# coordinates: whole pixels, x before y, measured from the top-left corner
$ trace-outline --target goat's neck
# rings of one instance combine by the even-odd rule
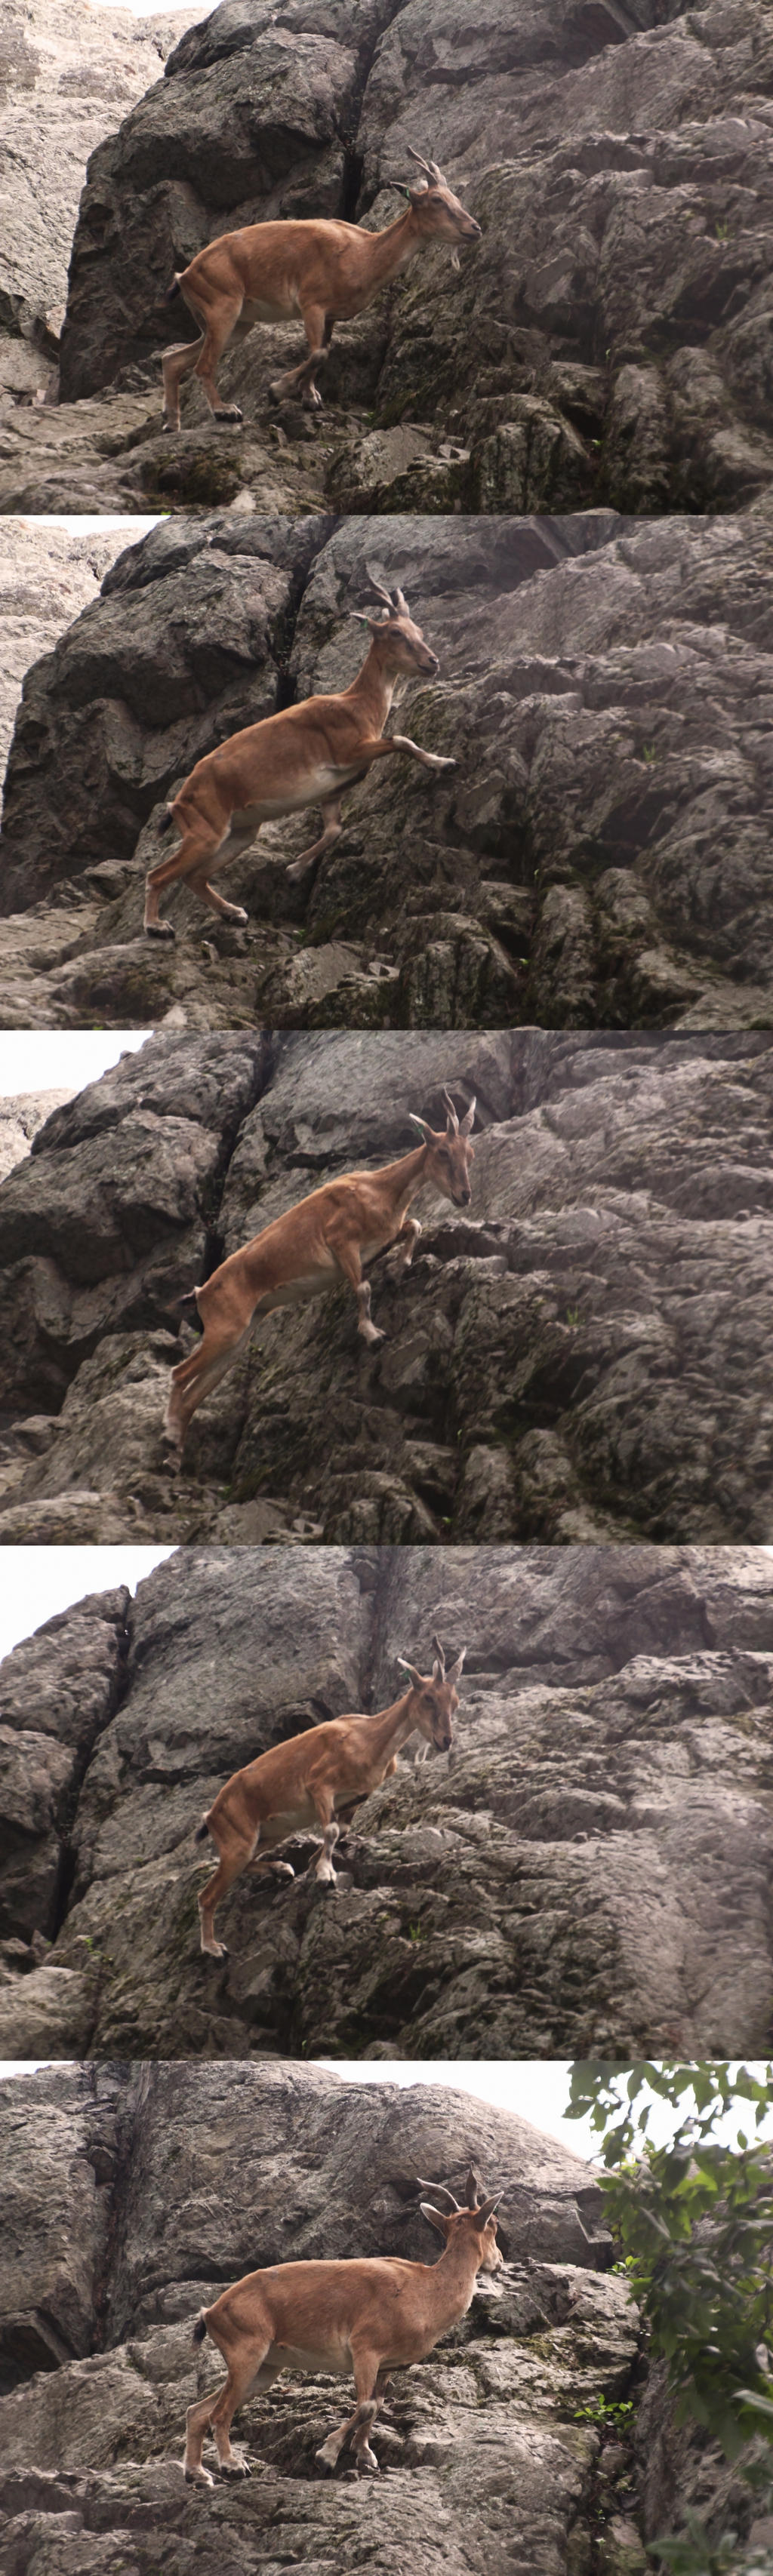
[[[368,285],[374,290],[397,274],[421,248],[421,239],[413,209],[409,206],[404,213],[385,229],[368,235]]]
[[[377,1183],[385,1206],[385,1213],[393,1215],[395,1226],[419,1188],[424,1176],[429,1149],[423,1144],[391,1165],[382,1168],[368,1177]]]
[[[401,674],[389,667],[381,639],[374,637],[365,661],[355,679],[342,695],[361,718],[363,734],[369,737],[381,735],[392,704]]]
[[[407,1742],[415,1727],[415,1718],[410,1712],[410,1705],[413,1695],[412,1687],[386,1710],[375,1714],[368,1721],[370,1741],[374,1751],[385,1763]]]
[[[431,2267],[432,2293],[436,2309],[444,2324],[450,2324],[465,2314],[471,2302],[478,2272],[480,2248],[469,2236],[451,2238],[437,2264]]]

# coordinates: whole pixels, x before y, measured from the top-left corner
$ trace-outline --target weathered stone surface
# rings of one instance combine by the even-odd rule
[[[764,1551],[620,1546],[571,1550],[477,1548],[183,1549],[126,1598],[93,1599],[38,1633],[0,1671],[4,1740],[27,1764],[26,1805],[37,1799],[36,1879],[6,1881],[0,2016],[2,2054],[111,2058],[312,2055],[432,2058],[757,2055],[764,2050],[771,1972],[769,1751],[773,1681],[773,1569]],[[341,1834],[334,1892],[306,1875],[314,1842],[296,1838],[293,1883],[246,1873],[224,1901],[218,1925],[231,1955],[219,1963],[200,1956],[196,1896],[211,1861],[192,1836],[225,1777],[258,1752],[334,1714],[388,1705],[400,1687],[399,1654],[423,1663],[434,1628],[467,1659],[451,1757],[414,1765],[410,1752]],[[43,1832],[71,1756],[79,1658],[83,1668],[81,1753],[61,1828],[56,1911],[50,1906]],[[41,1712],[35,1737],[22,1733],[38,1676]]]
[[[78,0],[4,0],[0,126],[0,200],[3,218],[0,269],[0,386],[9,405],[44,399],[56,383],[55,362],[66,297],[70,248],[89,154],[158,75],[165,58],[195,16],[194,9],[137,17],[128,9],[111,8],[109,15]]]
[[[8,1256],[1,1301],[10,1384],[2,1459],[0,1533],[18,1543],[64,1508],[75,1539],[81,1496],[90,1538],[99,1495],[111,1529],[151,1539],[323,1538],[329,1543],[535,1539],[556,1543],[609,1540],[773,1541],[770,1392],[765,1362],[772,1249],[770,1119],[773,1050],[769,1036],[564,1036],[542,1031],[470,1036],[415,1032],[155,1038],[51,1120],[0,1192]],[[373,1350],[358,1342],[350,1291],[270,1317],[193,1421],[181,1477],[170,1476],[160,1438],[169,1367],[191,1343],[178,1298],[229,1252],[329,1176],[392,1159],[410,1145],[409,1108],[438,1122],[447,1081],[462,1101],[477,1091],[479,1125],[470,1214],[436,1201],[423,1204],[424,1234],[412,1268],[397,1281],[384,1260],[373,1269],[374,1310],[387,1338]]]
[[[156,1025],[171,1013],[185,1027],[482,1026],[754,1028],[770,1022],[773,1000],[767,710],[773,685],[770,528],[760,519],[628,523],[601,512],[555,520],[412,519],[286,522],[244,518],[165,522],[113,564],[100,597],[27,674],[9,762],[0,896],[5,922],[0,1020],[5,1026]],[[347,794],[344,832],[305,889],[289,885],[286,862],[310,842],[308,815],[271,825],[228,877],[250,917],[246,931],[216,922],[184,891],[167,900],[177,942],[149,943],[140,932],[143,886],[164,805],[201,753],[290,698],[347,684],[362,652],[349,611],[366,596],[367,568],[402,585],[442,664],[437,682],[411,694],[409,724],[419,741],[456,759],[456,770],[438,779],[398,758]]]
[[[44,1125],[57,1107],[62,1106],[74,1096],[72,1090],[58,1089],[38,1093],[6,1094],[0,1098],[0,1179],[4,1179],[29,1154],[32,1141],[39,1128]]]
[[[15,2279],[5,2235],[7,2394],[0,2400],[4,2576],[33,2563],[41,2576],[116,2576],[121,2565],[151,2576],[161,2554],[172,2576],[236,2565],[248,2576],[299,2559],[313,2572],[371,2565],[379,2576],[466,2576],[475,2567],[529,2569],[529,2576],[571,2576],[583,2538],[599,2528],[592,2481],[598,2438],[579,2410],[626,2393],[637,2358],[637,2323],[623,2281],[605,2268],[612,2250],[601,2226],[599,2193],[583,2164],[526,2123],[445,2087],[348,2086],[317,2068],[52,2069],[4,2088],[0,2106],[4,2166],[29,2264]],[[217,2376],[211,2351],[197,2361],[190,2330],[198,2306],[247,2267],[302,2257],[386,2253],[432,2261],[432,2239],[416,2208],[416,2172],[462,2182],[469,2157],[504,2186],[499,2228],[507,2266],[425,2364],[395,2375],[380,2409],[375,2439],[380,2479],[326,2478],[313,2454],[341,2398],[328,2378],[298,2377],[246,2402],[238,2423],[257,2471],[247,2485],[191,2496],[179,2467],[185,2405]],[[39,2309],[54,2317],[60,2344],[41,2351]]]
[[[578,8],[576,0],[500,0],[471,12],[454,0],[372,0],[368,7],[321,8],[318,0],[231,0],[175,47],[163,77],[91,156],[74,243],[61,360],[66,419],[56,434],[33,412],[29,439],[6,435],[0,450],[0,496],[5,509],[77,507],[76,491],[137,510],[152,490],[188,508],[230,500],[294,510],[326,497],[350,509],[570,510],[601,502],[636,512],[737,507],[770,486],[770,28],[753,0],[712,0],[697,10],[650,0]],[[380,228],[398,212],[409,142],[438,158],[483,226],[458,275],[440,250],[416,265],[359,322],[337,326],[318,427],[291,406],[271,420],[267,384],[298,332],[259,329],[222,366],[225,396],[243,400],[248,426],[236,435],[210,422],[199,389],[187,399],[187,428],[174,461],[161,451],[156,353],[171,334],[163,293],[173,270],[220,230],[276,216],[336,213]]]
[[[22,680],[31,663],[54,646],[64,629],[81,610],[97,598],[102,577],[126,545],[122,531],[96,532],[85,537],[60,528],[35,526],[6,519],[0,522],[0,624],[2,635],[0,662],[0,771],[4,770],[16,716]]]
[[[125,1589],[85,1599],[77,1608],[54,1618],[4,1660],[0,1684],[0,1935],[29,1943],[37,1934],[48,1940],[58,1928],[67,1898],[71,1830],[83,1778],[97,1741],[117,1707],[126,1641],[125,1624],[129,1593]]]

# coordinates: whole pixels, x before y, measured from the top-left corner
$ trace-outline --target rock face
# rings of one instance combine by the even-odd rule
[[[769,1035],[583,1038],[538,1032],[156,1037],[49,1120],[0,1192],[5,1256],[1,1327],[8,1365],[0,1527],[4,1542],[63,1539],[323,1539],[329,1543],[664,1540],[772,1542],[771,1419],[766,1354],[772,1254],[770,1119],[773,1049]],[[418,1203],[425,1229],[413,1267],[396,1282],[385,1259],[373,1267],[374,1313],[387,1338],[371,1350],[358,1340],[350,1291],[270,1316],[193,1421],[181,1477],[169,1477],[160,1436],[171,1366],[191,1344],[190,1326],[179,1329],[179,1295],[324,1179],[389,1160],[410,1148],[409,1110],[440,1123],[445,1082],[461,1104],[477,1092],[478,1136],[470,1212],[430,1198]]]
[[[85,0],[4,0],[0,104],[3,234],[0,264],[0,402],[6,407],[43,397],[55,384],[55,365],[66,294],[70,248],[89,154],[157,77],[166,56],[195,17],[193,9],[137,18],[129,9],[90,7]]]
[[[518,2563],[537,2576],[569,2576],[584,2537],[599,2530],[594,2473],[600,2438],[582,2411],[626,2395],[637,2359],[636,2317],[622,2280],[611,2272],[598,2191],[584,2165],[535,2128],[445,2087],[350,2086],[316,2068],[214,2066],[51,2070],[5,2086],[0,2103],[6,2205],[14,2231],[4,2230],[2,2331],[7,2394],[0,2399],[3,2576],[32,2563],[42,2576],[76,2568],[110,2576],[122,2564],[152,2576],[160,2548],[170,2576],[238,2567],[241,2576],[299,2560],[312,2569],[372,2567],[378,2576],[463,2576],[485,2564],[498,2573]],[[245,2402],[236,2425],[256,2464],[251,2481],[203,2495],[185,2488],[180,2467],[186,2405],[223,2375],[212,2345],[198,2356],[190,2335],[197,2309],[246,2269],[291,2259],[379,2254],[432,2262],[436,2241],[417,2211],[416,2172],[447,2178],[458,2193],[470,2158],[505,2187],[498,2225],[508,2264],[424,2364],[393,2374],[374,2433],[381,2477],[326,2476],[314,2453],[342,2409],[342,2383],[298,2375]],[[619,2507],[620,2485],[610,2490],[605,2520]]]
[[[6,918],[0,1016],[3,1025],[156,1025],[171,1010],[190,1027],[351,1026],[753,1027],[771,1020],[773,989],[765,711],[773,686],[770,529],[747,519],[634,524],[601,512],[555,520],[359,519],[165,521],[111,566],[98,599],[27,674],[8,769],[0,899]],[[193,762],[241,726],[315,690],[335,690],[353,677],[364,647],[349,613],[368,596],[368,567],[402,588],[442,663],[438,681],[413,693],[402,725],[459,764],[440,780],[399,757],[347,794],[344,833],[305,888],[289,885],[286,866],[318,829],[307,814],[264,827],[256,848],[229,872],[229,886],[251,915],[247,931],[216,922],[185,892],[166,902],[180,933],[174,948],[141,937],[144,871],[161,850],[157,825]]]
[[[773,1673],[773,1565],[765,1552],[682,1548],[482,1548],[183,1550],[154,1571],[136,1594],[95,1597],[50,1623],[2,1665],[4,1896],[0,2038],[3,2056],[432,2058],[727,2056],[764,2054],[772,1960],[768,1893],[773,1845],[768,1779]],[[197,1896],[214,1857],[192,1839],[201,1816],[235,1767],[331,1715],[389,1706],[403,1686],[399,1654],[425,1665],[435,1627],[449,1649],[468,1648],[452,1755],[414,1764],[410,1754],[341,1832],[335,1891],[306,1874],[317,1853],[311,1835],[295,1839],[292,1883],[249,1871],[233,1886],[217,1917],[230,1956],[218,1962],[200,1955]]]
[[[45,1124],[56,1108],[64,1106],[74,1095],[73,1090],[50,1090],[43,1092],[0,1096],[0,1179],[4,1179],[11,1170],[28,1156],[34,1134]]]
[[[91,157],[73,249],[62,353],[63,416],[2,442],[3,507],[77,507],[78,490],[107,507],[215,503],[241,495],[258,507],[307,508],[315,497],[354,509],[573,510],[596,502],[627,511],[731,508],[768,489],[773,456],[769,427],[771,27],[754,0],[716,0],[689,10],[678,0],[602,0],[590,9],[574,0],[502,0],[474,9],[457,0],[371,0],[357,7],[300,0],[230,0],[174,48],[163,76]],[[246,397],[247,427],[235,433],[211,424],[198,392],[189,398],[180,442],[159,439],[158,349],[174,334],[163,296],[172,273],[218,232],[264,218],[332,214],[381,228],[400,211],[410,143],[439,160],[483,227],[457,275],[442,251],[416,262],[360,321],[338,327],[325,377],[326,414],[312,432],[296,408],[271,418],[267,383],[299,332],[261,329],[222,368],[226,397]]]
[[[2,663],[0,667],[0,772],[4,769],[18,707],[20,685],[31,662],[54,646],[70,621],[97,598],[102,577],[125,547],[125,535],[112,530],[83,536],[56,527],[32,526],[6,519],[0,523],[0,620],[2,624]]]

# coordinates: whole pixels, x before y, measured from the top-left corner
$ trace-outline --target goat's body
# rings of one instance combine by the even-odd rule
[[[444,2254],[432,2267],[391,2256],[282,2264],[249,2274],[199,2315],[193,2339],[209,2335],[225,2358],[228,2375],[223,2387],[188,2409],[185,2476],[193,2485],[211,2486],[210,2473],[202,2467],[203,2441],[209,2429],[214,2433],[221,2470],[227,2475],[246,2475],[246,2463],[230,2450],[230,2426],[234,2412],[252,2387],[265,2390],[283,2370],[322,2372],[338,2378],[353,2372],[356,2396],[355,2411],[327,2437],[317,2454],[327,2468],[334,2468],[345,2441],[352,2436],[356,2463],[375,2471],[378,2464],[368,2442],[385,2370],[421,2361],[470,2305],[479,2268],[495,2271],[502,2264],[490,2202],[447,2219],[423,2205],[423,2210],[444,2237]]]
[[[378,234],[335,218],[289,219],[248,226],[222,235],[199,252],[174,281],[201,333],[200,340],[168,348],[162,360],[165,428],[176,432],[180,425],[180,389],[187,376],[197,374],[215,419],[241,422],[240,407],[220,403],[215,372],[225,348],[234,339],[240,341],[258,324],[280,325],[299,317],[304,323],[308,354],[300,365],[284,373],[270,388],[275,397],[297,392],[303,401],[317,407],[321,399],[314,379],[326,356],[326,334],[336,322],[350,320],[369,307],[381,289],[431,240],[445,240],[452,249],[461,240],[477,237],[479,230],[437,171],[429,186],[416,191],[403,215]]]
[[[288,874],[300,878],[341,830],[341,795],[379,759],[406,750],[425,767],[441,771],[454,766],[453,761],[413,744],[409,737],[383,734],[393,702],[410,676],[435,676],[438,661],[406,614],[374,629],[367,659],[346,691],[314,696],[243,729],[198,761],[167,812],[182,837],[173,857],[163,858],[147,873],[145,927],[153,936],[173,937],[170,923],[159,919],[159,895],[172,880],[185,879],[208,908],[243,925],[248,916],[212,889],[211,876],[250,847],[264,822],[319,805],[323,816],[323,835],[293,863]]]
[[[396,1766],[396,1754],[418,1724],[425,1740],[446,1751],[451,1743],[451,1716],[459,1701],[455,1686],[463,1654],[447,1677],[442,1657],[434,1666],[432,1680],[414,1675],[410,1689],[383,1711],[328,1720],[264,1752],[229,1778],[201,1822],[219,1851],[219,1865],[199,1895],[202,1951],[217,1958],[226,1955],[213,1930],[215,1909],[249,1861],[263,1859],[293,1836],[315,1826],[322,1828],[322,1848],[314,1876],[323,1883],[336,1884],[332,1854],[339,1831],[337,1818],[359,1806]],[[282,1864],[283,1874],[293,1877],[292,1867]]]

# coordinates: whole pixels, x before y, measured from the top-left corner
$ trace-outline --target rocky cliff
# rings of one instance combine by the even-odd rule
[[[19,417],[19,408],[43,399],[53,391],[66,295],[68,263],[88,156],[156,79],[166,58],[196,16],[192,8],[136,18],[128,8],[89,6],[89,0],[4,0],[0,61],[0,157],[3,219],[0,277],[0,455],[23,456],[30,416]]]
[[[164,75],[91,157],[73,249],[62,354],[63,405],[5,434],[0,491],[5,509],[219,504],[294,511],[328,505],[373,510],[563,511],[603,503],[628,512],[733,508],[769,490],[773,452],[769,429],[771,25],[754,0],[714,0],[696,9],[671,0],[495,0],[297,0],[230,0],[174,47]],[[172,272],[218,231],[266,217],[331,213],[381,227],[401,209],[409,142],[438,159],[483,227],[457,276],[442,252],[424,258],[359,321],[336,330],[319,427],[291,403],[270,414],[267,381],[298,334],[262,330],[222,370],[226,395],[245,398],[245,429],[212,426],[193,395],[179,442],[160,438],[157,350],[171,335],[163,294]]]
[[[4,771],[16,717],[22,680],[31,663],[54,646],[63,631],[85,606],[97,600],[102,577],[125,547],[125,534],[111,530],[78,535],[61,528],[5,519],[0,524],[0,633],[3,639],[0,660],[0,776]]]
[[[773,1236],[770,1129],[773,1046],[770,1037],[588,1037],[535,1033],[155,1037],[48,1121],[0,1191],[4,1268],[1,1311],[6,1370],[0,1533],[7,1543],[75,1539],[414,1541],[773,1540],[770,1392],[766,1353]],[[178,1300],[224,1256],[330,1176],[388,1161],[410,1147],[409,1109],[438,1123],[448,1081],[461,1103],[478,1093],[478,1133],[470,1212],[427,1197],[418,1203],[425,1230],[412,1269],[396,1282],[385,1258],[373,1265],[374,1315],[387,1338],[371,1350],[358,1340],[350,1291],[269,1317],[193,1422],[181,1477],[165,1468],[160,1432],[171,1366],[192,1342]]]
[[[0,2051],[4,2056],[395,2057],[424,2059],[761,2055],[766,2050],[771,1981],[773,1562],[765,1551],[645,1547],[551,1549],[180,1550],[137,1590],[94,1596],[49,1622],[1,1667],[2,1850]],[[452,1754],[414,1765],[410,1753],[341,1833],[335,1890],[305,1874],[316,1849],[309,1835],[293,1844],[294,1882],[248,1872],[232,1888],[217,1921],[229,1958],[202,1957],[196,1899],[212,1860],[192,1839],[201,1815],[234,1767],[332,1714],[388,1706],[402,1687],[398,1654],[424,1663],[433,1629],[467,1656]]]
[[[113,564],[95,601],[27,674],[8,769],[0,883],[4,923],[0,1018],[3,1025],[156,1025],[170,1013],[188,1026],[663,1026],[736,1028],[770,1023],[773,991],[765,708],[773,686],[770,529],[747,519],[630,524],[601,512],[555,520],[310,520],[301,526],[241,517],[165,522]],[[265,827],[256,848],[229,872],[229,888],[250,914],[246,931],[216,921],[182,891],[165,901],[178,932],[175,946],[142,938],[143,888],[165,806],[195,760],[238,728],[314,691],[346,686],[364,650],[349,612],[368,598],[368,566],[403,589],[442,663],[438,681],[413,693],[399,722],[459,765],[440,779],[399,758],[347,794],[344,834],[303,888],[289,884],[286,864],[318,830],[307,814]]]
[[[1,2576],[35,2567],[38,2576],[116,2576],[121,2567],[150,2576],[162,2560],[170,2576],[215,2576],[224,2566],[244,2576],[290,2564],[387,2576],[474,2576],[523,2568],[532,2576],[575,2576],[602,2530],[609,2576],[637,2576],[646,2564],[634,2524],[629,2466],[587,2419],[595,2407],[627,2397],[637,2370],[636,2320],[601,2224],[599,2193],[582,2163],[527,2123],[438,2084],[430,2087],[352,2086],[312,2068],[73,2067],[20,2079],[0,2092],[5,2211],[0,2327],[6,2393],[0,2399]],[[508,2264],[426,2363],[395,2373],[376,2422],[380,2477],[325,2476],[314,2451],[341,2409],[341,2388],[328,2378],[296,2377],[246,2401],[237,2423],[255,2465],[250,2481],[202,2495],[185,2488],[180,2467],[185,2408],[223,2373],[211,2348],[199,2357],[190,2338],[196,2309],[247,2268],[290,2259],[383,2253],[432,2262],[434,2238],[416,2211],[416,2172],[462,2184],[469,2156],[504,2191],[499,2228]]]

